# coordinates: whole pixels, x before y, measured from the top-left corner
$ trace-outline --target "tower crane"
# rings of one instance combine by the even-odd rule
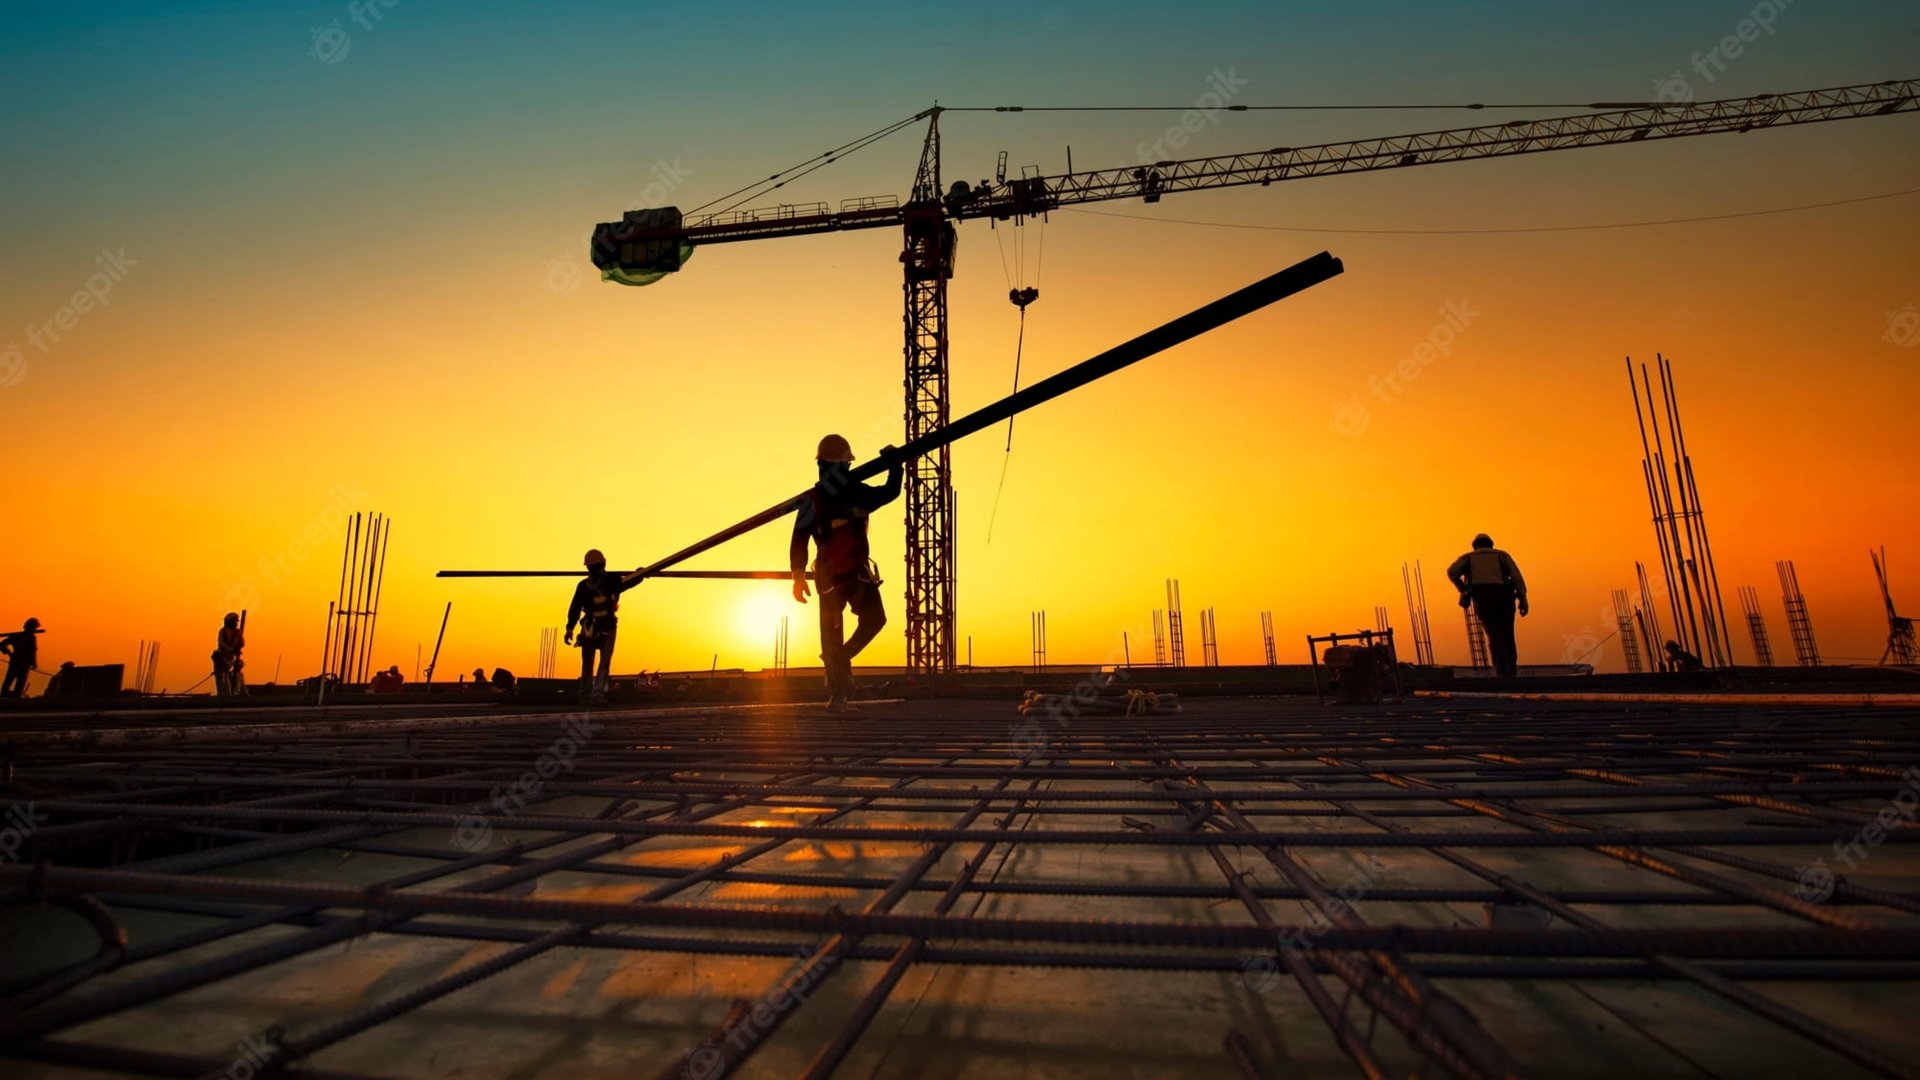
[[[955,266],[956,223],[970,220],[1019,221],[1068,206],[1123,199],[1156,202],[1168,194],[1416,166],[1699,135],[1727,134],[1920,110],[1920,79],[1886,82],[1692,103],[1597,103],[1582,114],[1360,140],[1103,168],[942,186],[940,142],[941,106],[930,107],[882,132],[925,121],[926,132],[914,181],[904,204],[895,197],[848,199],[835,209],[825,203],[784,204],[685,218],[676,207],[638,209],[594,228],[590,256],[606,281],[643,286],[680,269],[696,246],[865,229],[894,228],[902,232],[906,441],[937,431],[949,421],[947,287]],[[906,635],[908,668],[923,673],[948,672],[955,664],[953,492],[948,449],[943,448],[909,465],[906,480]]]

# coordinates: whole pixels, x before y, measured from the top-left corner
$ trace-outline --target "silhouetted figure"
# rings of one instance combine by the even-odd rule
[[[78,696],[81,692],[80,682],[75,670],[76,666],[73,661],[64,661],[49,678],[49,682],[43,693],[44,697]]]
[[[494,689],[501,692],[510,692],[515,688],[516,680],[514,674],[507,669],[496,667],[493,672],[491,679]]]
[[[1458,558],[1447,570],[1447,577],[1459,591],[1461,606],[1473,608],[1486,634],[1495,673],[1503,678],[1517,675],[1517,653],[1514,630],[1515,608],[1523,618],[1529,611],[1525,582],[1511,556],[1496,547],[1486,533],[1474,536],[1471,551]]]
[[[1668,671],[1704,671],[1704,665],[1700,658],[1684,649],[1678,642],[1670,640],[1665,643]]]
[[[399,694],[405,681],[396,664],[385,671],[375,673],[370,681],[368,692],[372,694]]]
[[[37,660],[37,635],[43,632],[38,618],[27,618],[22,629],[0,637],[0,654],[8,658],[6,674],[0,682],[0,698],[23,698],[28,675],[35,669]]]
[[[239,613],[228,612],[225,616],[217,637],[216,648],[211,655],[216,693],[219,698],[234,698],[247,696],[243,672],[244,634]]]
[[[887,620],[879,588],[881,580],[869,554],[867,528],[869,514],[900,496],[903,474],[902,462],[890,459],[895,447],[883,447],[880,457],[890,463],[885,485],[876,488],[853,480],[849,474],[854,457],[848,441],[835,433],[822,438],[816,454],[818,481],[799,507],[789,549],[794,599],[805,604],[808,595],[807,574],[808,540],[818,548],[812,572],[819,595],[821,653],[830,695],[826,708],[837,713],[847,710],[852,689],[852,660],[883,628]],[[851,638],[844,637],[843,612],[851,608],[859,621]]]
[[[494,688],[489,682],[483,668],[477,666],[472,673],[472,682],[469,688],[469,692],[482,693],[491,693]]]
[[[577,584],[568,611],[564,640],[569,646],[576,643],[575,625],[579,624],[578,641],[582,656],[580,689],[582,702],[605,703],[610,689],[611,661],[617,638],[619,597],[622,593],[638,584],[641,579],[638,575],[611,575],[607,573],[605,556],[597,549],[590,549],[583,558],[588,575]]]

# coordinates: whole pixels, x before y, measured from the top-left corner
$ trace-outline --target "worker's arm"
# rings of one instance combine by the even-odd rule
[[[871,511],[886,505],[897,499],[901,494],[904,470],[903,463],[896,459],[890,460],[886,481],[879,488],[857,483],[850,494],[862,509]],[[879,453],[884,460],[894,452],[896,448],[888,446]]]
[[[792,591],[797,602],[805,603],[809,592],[806,579],[809,540],[814,508],[814,502],[810,494],[798,508],[790,540],[789,553],[790,570],[793,582]]]
[[[1469,556],[1463,554],[1446,569],[1446,577],[1454,586],[1464,600],[1470,595],[1469,582]]]
[[[1525,617],[1529,609],[1526,584],[1512,557],[1503,551],[1502,556],[1503,569],[1516,596],[1519,613]]]
[[[632,572],[622,576],[618,584],[618,593],[622,594],[641,583],[645,578],[641,571],[637,569]]]

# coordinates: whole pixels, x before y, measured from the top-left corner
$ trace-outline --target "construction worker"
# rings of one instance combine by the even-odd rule
[[[396,664],[386,670],[374,673],[369,682],[368,694],[399,694],[406,680]]]
[[[569,647],[576,642],[575,625],[579,624],[578,641],[582,657],[580,686],[583,703],[605,703],[610,691],[610,667],[617,636],[619,596],[642,580],[637,574],[611,575],[606,572],[606,557],[597,549],[591,549],[583,556],[587,574],[576,586],[568,611],[564,641]]]
[[[243,668],[244,633],[239,613],[229,612],[224,617],[222,626],[217,635],[216,648],[211,655],[217,697],[235,698],[246,696]]]
[[[43,632],[38,618],[27,618],[22,629],[0,637],[0,654],[9,658],[5,678],[0,681],[0,698],[22,698],[29,675],[35,668],[37,657],[37,635]]]
[[[1529,611],[1526,584],[1512,557],[1495,546],[1488,535],[1482,532],[1473,538],[1471,551],[1455,560],[1447,569],[1447,577],[1459,591],[1461,608],[1472,607],[1485,632],[1496,674],[1502,677],[1512,677],[1517,674],[1517,654],[1514,629],[1515,608],[1523,618]]]
[[[1704,665],[1699,657],[1683,648],[1677,641],[1668,640],[1664,647],[1667,658],[1667,671],[1688,672],[1704,670]]]
[[[818,548],[812,572],[818,592],[821,653],[829,690],[828,711],[847,712],[852,688],[852,660],[883,628],[887,620],[878,586],[882,583],[870,557],[867,536],[869,514],[900,496],[904,468],[889,445],[879,455],[890,466],[885,484],[876,488],[853,480],[848,473],[855,458],[847,439],[832,433],[821,440],[816,455],[818,481],[798,509],[790,544],[790,566],[795,601],[806,603],[808,594],[807,573],[808,540]],[[843,612],[851,608],[859,622],[851,638],[844,637]]]

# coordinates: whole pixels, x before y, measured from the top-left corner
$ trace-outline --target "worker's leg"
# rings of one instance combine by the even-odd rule
[[[593,689],[593,696],[596,701],[605,701],[610,691],[610,678],[611,660],[617,638],[617,626],[606,631],[600,642],[598,670]]]
[[[846,641],[845,654],[849,661],[860,653],[878,634],[886,624],[887,619],[880,591],[877,586],[857,579],[849,585],[848,606],[858,619],[854,634]]]
[[[844,608],[847,600],[844,582],[822,576],[816,583],[818,596],[821,654],[827,682],[831,697],[837,699],[845,697],[851,685],[850,662],[844,641]]]
[[[27,678],[28,668],[26,664],[15,662],[8,665],[4,681],[0,681],[0,697],[17,698],[22,696]]]
[[[1515,615],[1515,598],[1512,590],[1503,586],[1475,586],[1472,590],[1475,611],[1486,633],[1490,654],[1496,673],[1502,677],[1511,677],[1517,674],[1517,652],[1514,635]]]
[[[581,656],[581,672],[579,680],[579,693],[583,699],[591,693],[593,668],[595,653],[595,639],[583,636],[579,641]]]

